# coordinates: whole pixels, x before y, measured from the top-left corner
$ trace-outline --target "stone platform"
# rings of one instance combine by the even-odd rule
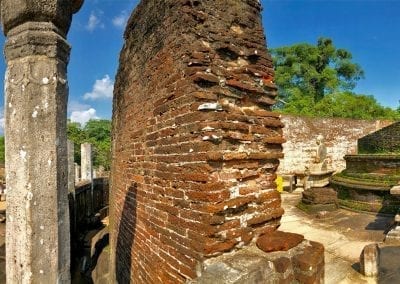
[[[300,244],[286,251],[282,251],[267,253],[263,252],[255,246],[249,246],[237,252],[211,259],[205,262],[201,277],[188,283],[195,284],[213,284],[218,283],[222,284],[245,283],[302,283],[306,284],[317,283],[323,283],[324,275],[324,249],[322,245],[316,242],[311,242],[307,240],[303,240]]]
[[[298,189],[292,193],[286,193],[282,194],[282,205],[285,210],[279,230],[296,233],[304,235],[306,239],[319,242],[323,244],[325,248],[325,284],[350,283],[383,283],[387,284],[392,283],[400,283],[400,263],[398,259],[400,248],[399,246],[386,246],[381,251],[381,273],[377,279],[366,277],[359,273],[359,259],[361,252],[366,245],[373,243],[382,243],[385,237],[385,233],[391,226],[394,218],[386,215],[361,213],[340,209],[335,211],[315,214],[307,214],[296,207],[302,196],[302,189]]]

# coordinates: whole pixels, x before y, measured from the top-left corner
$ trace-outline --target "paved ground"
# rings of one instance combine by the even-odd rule
[[[364,246],[370,243],[382,242],[384,238],[384,231],[388,229],[391,223],[393,218],[385,216],[379,216],[371,214],[363,214],[340,209],[334,212],[330,212],[322,217],[307,214],[295,207],[301,197],[301,191],[297,190],[295,192],[282,194],[283,205],[285,213],[282,219],[280,230],[290,232],[303,234],[307,239],[323,243],[325,247],[325,260],[326,264],[325,273],[325,284],[352,283],[352,284],[363,283],[372,283],[387,284],[400,283],[400,247],[386,247],[381,250],[381,268],[382,272],[378,279],[368,278],[364,277],[358,272],[359,268],[359,256]],[[5,223],[0,223],[0,283],[5,283]]]
[[[364,246],[368,244],[382,242],[384,239],[384,232],[389,228],[393,218],[374,214],[363,214],[340,209],[334,212],[328,212],[325,216],[309,215],[295,207],[301,197],[301,190],[297,189],[295,192],[282,194],[283,206],[285,209],[285,213],[282,219],[280,230],[290,232],[303,234],[307,239],[322,243],[325,247],[325,259],[326,265],[325,276],[325,283],[329,284],[346,283],[400,283],[400,247],[389,247],[382,249],[381,254],[382,272],[378,279],[368,278],[362,276],[359,272],[359,257]]]
[[[6,277],[5,270],[5,223],[0,223],[0,283],[5,283],[6,281],[5,275]]]

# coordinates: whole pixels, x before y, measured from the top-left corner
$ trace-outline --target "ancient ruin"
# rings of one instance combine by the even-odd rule
[[[79,10],[83,0],[68,1],[64,0],[39,1],[23,0],[17,2],[13,0],[1,0],[1,19],[4,32],[7,38],[5,53],[7,64],[6,79],[5,128],[7,191],[7,235],[6,239],[7,267],[7,283],[68,283],[70,279],[69,215],[68,211],[66,114],[68,92],[66,72],[70,47],[65,39],[72,19],[72,14]]]
[[[81,167],[74,163],[74,144],[66,141],[66,105],[68,93],[66,73],[70,47],[65,40],[73,14],[81,7],[83,0],[20,1],[0,0],[2,23],[7,39],[5,50],[7,62],[6,86],[7,212],[7,283],[70,283],[71,251],[81,273],[99,283],[215,283],[216,278],[220,283],[323,283],[325,275],[324,245],[308,240],[297,231],[304,228],[319,236],[321,229],[312,227],[316,221],[309,216],[300,221],[297,207],[283,204],[276,182],[278,166],[282,163],[282,172],[293,176],[301,166],[304,190],[303,199],[319,205],[336,205],[336,193],[328,187],[330,173],[343,168],[342,154],[352,148],[356,139],[392,122],[341,122],[317,131],[315,125],[327,124],[326,120],[312,121],[307,118],[282,117],[271,110],[277,96],[272,61],[266,47],[260,16],[261,5],[259,0],[202,1],[188,0],[141,1],[128,22],[114,94],[110,224],[108,228],[108,181],[106,177],[97,178],[93,169],[91,144],[82,144]],[[368,210],[397,212],[400,204],[399,166],[399,122],[358,140],[359,155],[346,155],[347,169],[333,178],[342,206],[366,204]],[[367,244],[361,255],[360,270],[364,275],[376,277],[382,271],[381,264],[394,253],[390,245],[400,241],[400,218],[397,214],[386,244]],[[334,211],[345,232],[338,233],[339,244],[330,251],[353,244],[343,237],[350,235],[345,212]],[[292,136],[286,146],[291,152],[289,160],[283,161],[283,120]],[[330,231],[322,239],[328,246],[336,242],[334,232]],[[366,242],[381,236],[359,235]],[[283,207],[292,214],[284,224]],[[342,130],[347,136],[331,134],[331,129]],[[95,235],[87,231],[100,224],[100,229]],[[362,220],[375,229],[370,219],[358,217]],[[330,134],[325,145],[320,135]],[[360,232],[365,233],[365,226],[354,226]],[[287,196],[298,198],[298,191]],[[332,160],[338,168],[329,168]],[[307,126],[313,135],[305,134]],[[108,231],[111,239],[108,248]]]
[[[343,206],[360,210],[385,213],[394,214],[397,212],[400,205],[400,200],[389,192],[393,187],[397,186],[400,179],[400,161],[399,148],[398,131],[400,123],[398,122],[377,131],[358,140],[358,155],[345,155],[346,165],[346,169],[332,178],[332,185],[338,192],[339,203]]]
[[[111,269],[114,278],[121,283],[133,282],[150,283],[181,283],[207,274],[206,260],[250,245],[262,235],[276,231],[283,211],[275,183],[277,166],[282,155],[282,124],[277,114],[270,111],[277,94],[273,79],[273,65],[266,48],[260,16],[260,2],[256,0],[189,1],[141,1],[129,21],[125,33],[125,43],[121,56],[114,94],[113,117],[113,164],[111,182]],[[273,271],[278,279],[299,279],[304,277],[318,281],[323,278],[323,249],[303,241],[298,249],[317,252],[310,271],[308,264],[281,274],[274,268],[263,277],[272,277]]]

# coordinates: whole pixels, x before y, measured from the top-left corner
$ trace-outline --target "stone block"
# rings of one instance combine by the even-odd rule
[[[325,188],[327,187],[323,188],[311,188],[307,190],[306,189],[303,193],[302,201],[307,204],[337,204],[337,192],[331,188]]]
[[[400,185],[395,185],[397,186],[393,186],[390,190],[390,194],[393,195],[400,196]]]
[[[378,276],[379,272],[379,261],[380,253],[379,246],[376,244],[370,244],[366,246],[365,246],[360,256],[360,265],[361,273],[369,277],[374,277]]]
[[[207,260],[199,273],[199,277],[188,283],[195,284],[212,284],[216,283],[220,284],[245,283],[277,283],[281,284],[298,283],[307,283],[311,284],[318,283],[323,283],[324,277],[324,249],[321,244],[305,240],[287,251],[266,253],[251,246],[230,254]]]

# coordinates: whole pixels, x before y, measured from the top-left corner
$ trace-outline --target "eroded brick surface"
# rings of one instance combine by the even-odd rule
[[[298,245],[304,240],[304,236],[298,234],[279,231],[276,231],[271,233],[260,236],[257,241],[257,247],[265,252],[286,251]]]
[[[141,2],[129,21],[125,35],[126,41],[120,59],[120,66],[116,82],[113,115],[113,159],[111,204],[111,248],[117,279],[122,283],[179,283],[196,277],[196,265],[205,259],[246,245],[260,234],[276,230],[283,212],[279,194],[275,189],[275,172],[282,154],[282,124],[278,116],[269,110],[277,94],[273,79],[272,61],[266,49],[260,16],[260,5],[258,0],[197,1],[193,0],[148,1]]]

